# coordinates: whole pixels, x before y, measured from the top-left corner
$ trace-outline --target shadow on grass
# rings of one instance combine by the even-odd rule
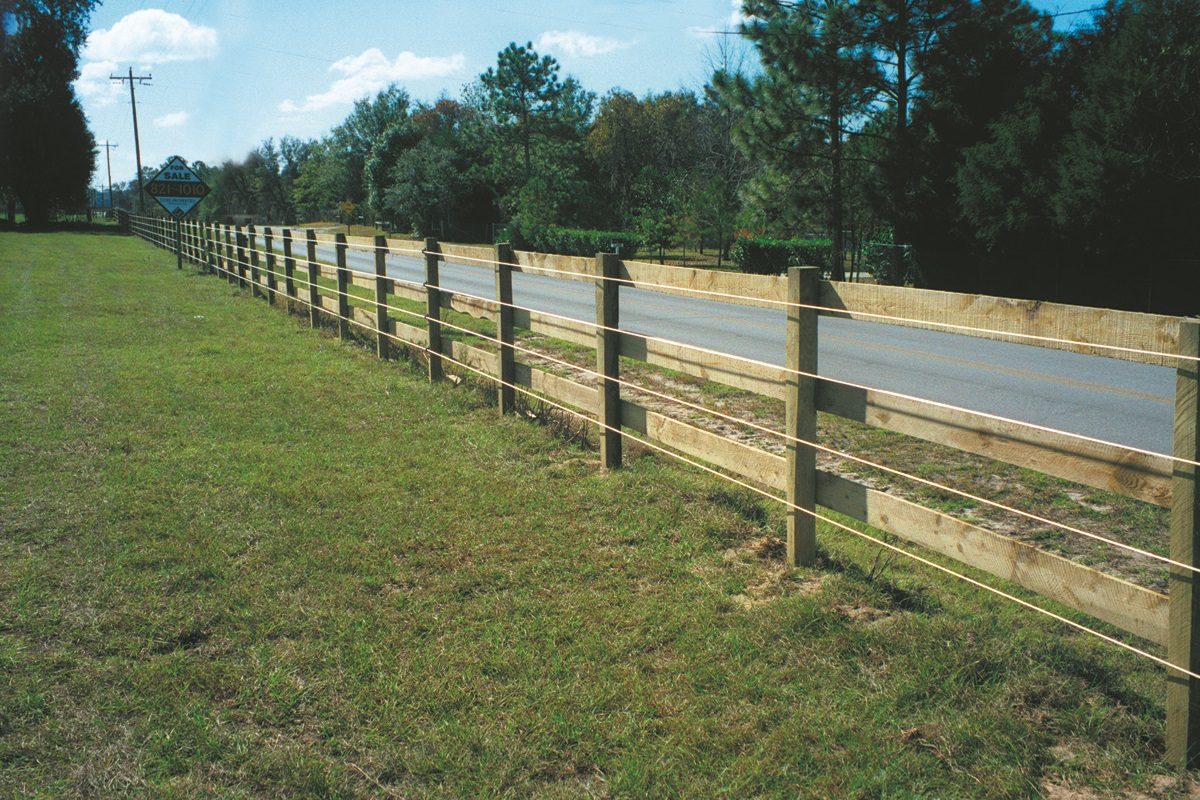
[[[1165,710],[1160,699],[1147,696],[1133,689],[1128,683],[1127,676],[1110,667],[1092,654],[1081,652],[1065,639],[1054,638],[1051,642],[1047,654],[1048,661],[1059,671],[1083,681],[1089,688],[1103,695],[1113,702],[1128,709],[1135,717],[1165,721]],[[1161,737],[1147,731],[1142,744],[1158,753],[1164,752],[1164,743]]]
[[[0,220],[0,232],[8,232],[30,234],[52,234],[65,232],[98,235],[112,235],[123,236],[128,235],[118,224],[106,222],[54,222],[39,226],[25,222],[12,224],[6,220]]]
[[[748,523],[759,526],[766,526],[771,519],[760,497],[746,490],[731,489],[723,486],[714,489],[708,493],[707,498],[708,502],[721,506],[731,511]]]
[[[864,570],[860,565],[848,559],[831,553],[818,545],[817,552],[817,567],[822,571],[839,573],[871,586],[882,594],[898,609],[925,614],[935,614],[941,612],[941,606],[936,597],[932,596],[927,587],[922,586],[912,589],[902,587],[886,577],[887,564],[878,562],[873,565],[871,571]]]

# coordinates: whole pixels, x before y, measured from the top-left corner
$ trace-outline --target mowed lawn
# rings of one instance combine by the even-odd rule
[[[82,233],[0,234],[0,797],[307,798],[627,797],[984,798],[1184,797],[1189,786],[1163,765],[1164,672],[1126,653],[822,527],[820,568],[789,573],[780,563],[780,510],[745,491],[643,452],[617,473],[600,473],[595,452],[524,416],[501,419],[477,385],[429,384],[409,361],[386,363],[214,278],[175,268],[174,257],[130,237]]]

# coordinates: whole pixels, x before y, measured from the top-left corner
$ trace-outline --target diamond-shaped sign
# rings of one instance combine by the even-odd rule
[[[181,157],[173,156],[166,164],[145,186],[145,191],[149,194],[176,219],[181,219],[195,207],[210,191],[209,187],[196,175]]]

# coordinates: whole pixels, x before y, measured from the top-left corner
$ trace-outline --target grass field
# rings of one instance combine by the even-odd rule
[[[598,472],[595,453],[556,435],[554,426],[503,418],[471,384],[430,386],[409,362],[384,363],[214,278],[174,269],[174,257],[136,240],[111,235],[2,233],[0,237],[0,797],[328,798],[587,797],[1086,798],[1187,797],[1193,785],[1163,765],[1164,671],[1118,650],[822,528],[820,568],[790,572],[781,567],[782,515],[752,495],[636,451],[627,470]]]

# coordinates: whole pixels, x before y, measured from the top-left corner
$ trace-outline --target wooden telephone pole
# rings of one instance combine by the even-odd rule
[[[136,108],[135,83],[140,84],[152,79],[152,75],[142,76],[134,76],[130,67],[128,76],[110,76],[110,80],[123,83],[128,80],[130,86],[137,167],[137,178],[139,189],[139,212],[145,214],[145,208],[141,159],[140,154],[140,144]]]
[[[106,157],[108,181],[109,199],[109,208],[115,208],[115,204],[113,196],[113,189],[111,173],[111,149],[118,147],[119,145],[110,143],[107,141],[102,145],[106,150]]]

